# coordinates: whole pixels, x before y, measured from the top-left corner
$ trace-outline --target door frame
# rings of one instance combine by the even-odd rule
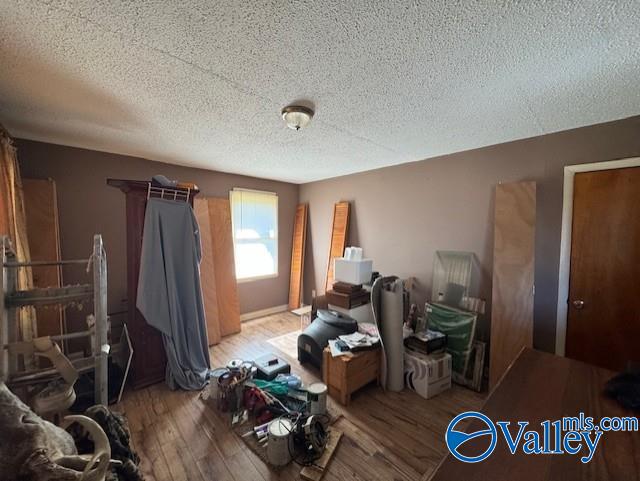
[[[635,157],[616,160],[565,166],[564,171],[563,203],[558,282],[557,314],[556,325],[556,337],[555,354],[565,356],[568,309],[568,303],[570,276],[570,261],[571,255],[572,233],[574,186],[574,178],[576,173],[618,169],[632,167],[640,167],[640,157]]]

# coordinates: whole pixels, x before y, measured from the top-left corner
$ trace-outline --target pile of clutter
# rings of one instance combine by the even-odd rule
[[[371,285],[378,273],[373,272],[373,263],[372,259],[363,258],[363,250],[359,247],[346,247],[344,257],[334,259],[334,281],[331,288],[326,293],[326,298],[329,310],[334,310],[354,319],[359,323],[374,323],[371,301]]]
[[[138,468],[139,458],[130,444],[130,434],[125,418],[102,405],[96,405],[90,408],[82,415],[70,415],[63,418],[62,424],[66,429],[42,418],[27,406],[4,382],[0,382],[0,480],[130,481],[143,481],[144,477]]]
[[[429,399],[451,388],[452,356],[446,351],[447,345],[447,335],[439,331],[427,329],[415,331],[405,324],[404,333],[404,365],[405,385],[424,398]]]
[[[373,324],[368,325],[358,324],[358,331],[349,334],[339,335],[338,338],[334,339],[328,341],[330,350],[333,357],[341,356],[349,352],[353,352],[374,347],[379,343],[379,337],[376,326]]]
[[[371,301],[371,283],[379,275],[373,272],[373,260],[363,258],[363,250],[359,247],[346,247],[344,257],[334,259],[334,282],[331,289],[326,292],[326,298],[329,310],[340,314],[357,322],[357,328],[352,332],[339,335],[335,338],[328,341],[332,356],[336,357],[347,353],[376,346],[380,340],[377,327],[374,322]]]
[[[478,391],[482,390],[485,373],[485,354],[488,346],[481,339],[487,337],[485,332],[476,333],[485,313],[485,300],[479,297],[480,268],[474,253],[450,251],[437,251],[434,260],[431,300],[425,303],[423,313],[419,315],[417,307],[413,306],[405,326],[409,329],[409,336],[405,336],[405,361],[407,385],[418,392],[429,393],[424,397],[430,397],[447,388],[452,382]],[[425,387],[426,380],[415,371],[420,363],[429,375],[428,386]],[[447,356],[441,354],[445,348]]]
[[[285,466],[293,461],[305,466],[311,464],[323,454],[329,435],[330,416],[327,412],[327,386],[322,383],[304,384],[299,376],[292,374],[288,363],[274,354],[268,354],[253,360],[230,360],[226,366],[212,370],[209,387],[204,395],[221,412],[230,413],[232,426],[241,427],[252,422],[253,427],[242,434],[243,440],[271,465],[277,467]]]
[[[381,346],[380,383],[387,390],[398,392],[407,387],[426,398],[430,398],[450,388],[453,382],[481,392],[485,371],[486,334],[476,335],[478,321],[485,312],[485,300],[479,297],[480,268],[475,255],[469,252],[437,251],[434,261],[431,300],[425,303],[423,313],[411,300],[416,280],[412,278],[402,279],[393,275],[382,276],[373,270],[373,260],[363,258],[363,250],[358,247],[347,247],[342,258],[333,259],[333,283],[325,296],[314,297],[309,324],[305,323],[297,342],[298,360],[302,363],[308,362],[319,368],[323,367],[323,351],[328,345],[333,357],[348,355],[354,351]]]

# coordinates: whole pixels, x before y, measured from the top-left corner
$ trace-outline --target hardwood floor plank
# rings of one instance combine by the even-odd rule
[[[215,448],[212,444],[211,438],[207,435],[207,431],[201,426],[196,423],[188,411],[189,407],[177,392],[168,392],[165,397],[167,408],[182,439],[188,445],[190,454],[196,461],[207,456],[210,451]]]
[[[170,443],[168,444],[161,445],[161,448],[171,476],[172,481],[188,481],[187,473],[184,467],[175,443]]]
[[[221,456],[216,452],[212,452],[210,455],[197,461],[197,466],[204,480],[221,481],[235,481],[232,475],[229,471]]]
[[[140,461],[139,470],[147,481],[158,481],[153,470],[152,458],[154,457],[146,445],[152,437],[142,431],[136,431],[131,433],[132,444],[140,457]]]
[[[343,431],[345,439],[354,439],[358,441],[356,445],[359,450],[363,451],[364,455],[369,454],[389,467],[381,470],[381,472],[388,473],[400,473],[401,477],[398,479],[411,480],[420,480],[420,473],[403,460],[404,459],[392,452],[387,448],[375,437],[369,435],[363,431],[348,418],[344,417],[336,423],[336,427]]]
[[[265,481],[265,480],[255,466],[250,460],[244,450],[241,450],[232,456],[226,457],[224,459],[225,464],[232,475],[235,481]]]

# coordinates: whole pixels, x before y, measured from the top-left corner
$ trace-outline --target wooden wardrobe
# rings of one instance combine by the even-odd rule
[[[143,232],[149,182],[145,181],[114,179],[107,179],[107,184],[113,187],[118,188],[125,194],[126,200],[127,275],[127,297],[128,301],[127,324],[133,347],[133,357],[129,377],[130,384],[135,388],[140,388],[163,381],[165,377],[166,356],[160,331],[148,325],[145,319],[136,306],[137,292]],[[189,200],[192,206],[194,196],[198,194],[199,190],[193,190]]]

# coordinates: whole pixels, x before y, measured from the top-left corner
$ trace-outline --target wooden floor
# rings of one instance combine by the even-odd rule
[[[344,435],[324,479],[328,481],[349,480],[419,480],[428,478],[445,453],[444,432],[451,419],[462,411],[481,408],[484,396],[457,386],[431,400],[426,400],[407,390],[400,393],[386,393],[372,384],[354,395],[350,406],[346,409],[329,399],[332,412],[344,414],[335,425]],[[122,403],[115,408],[127,414],[135,446],[141,458],[141,468],[148,481],[195,481],[199,480],[232,481],[292,480],[299,479],[300,467],[293,463],[279,473],[274,473],[230,430],[228,417],[216,413],[201,400],[198,392],[171,391],[162,383],[145,389],[125,392]],[[213,366],[222,366],[231,358],[251,359],[259,354],[276,351],[273,345],[265,341],[299,330],[299,318],[288,312],[244,323],[240,334],[227,337],[210,351]],[[309,382],[320,378],[319,370],[309,367],[302,367],[295,358],[295,334],[279,338],[280,354],[289,360],[293,371]]]

